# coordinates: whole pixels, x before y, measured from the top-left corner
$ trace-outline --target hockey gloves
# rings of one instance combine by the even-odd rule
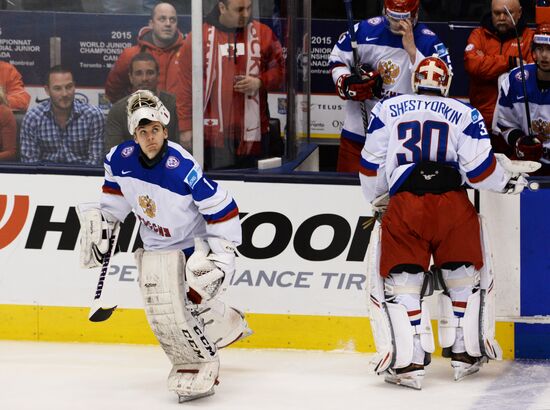
[[[543,151],[543,147],[541,142],[539,138],[535,137],[527,136],[522,136],[517,139],[515,146],[515,153],[518,158],[522,160],[537,161],[542,157]]]
[[[541,162],[511,160],[501,153],[495,153],[495,157],[499,164],[504,170],[505,176],[509,179],[502,192],[508,194],[518,194],[522,192],[528,182],[526,179],[528,173],[537,171],[541,166]]]
[[[382,78],[378,72],[370,69],[369,65],[363,65],[358,69],[359,73],[341,75],[336,82],[336,90],[338,94],[342,99],[346,100],[363,101],[374,97],[381,98],[382,92]]]
[[[101,210],[98,203],[80,203],[76,208],[80,223],[80,264],[82,268],[94,268],[102,265],[104,255],[109,251],[109,241],[119,223],[116,219],[106,212]]]
[[[233,243],[219,238],[209,238],[208,243],[203,239],[199,238],[195,238],[195,251],[189,258],[186,264],[186,278],[189,286],[195,290],[203,299],[208,300],[217,296],[225,291],[230,278],[232,277],[235,271],[235,247]]]

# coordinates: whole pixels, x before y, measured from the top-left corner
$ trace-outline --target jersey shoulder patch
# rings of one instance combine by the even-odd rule
[[[367,23],[373,26],[375,26],[381,24],[384,20],[382,17],[378,16],[379,17],[374,17],[367,20]]]
[[[475,123],[479,122],[483,118],[481,114],[478,110],[474,108],[471,112],[471,119],[473,123]]]
[[[428,28],[424,28],[420,31],[424,34],[430,36],[435,36],[435,33],[429,29]]]
[[[195,166],[189,171],[184,179],[187,184],[192,188],[196,185],[196,183],[200,180],[202,176],[202,172],[201,168],[197,165],[193,165]]]

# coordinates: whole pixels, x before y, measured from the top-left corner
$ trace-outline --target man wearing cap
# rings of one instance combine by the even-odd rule
[[[139,275],[139,284],[150,326],[173,366],[168,378],[168,389],[178,394],[180,402],[195,399],[213,394],[219,371],[218,350],[250,334],[243,313],[217,299],[227,288],[235,269],[235,247],[241,243],[241,230],[238,207],[232,197],[215,182],[205,177],[201,168],[191,155],[179,145],[167,139],[167,127],[170,121],[170,114],[158,97],[148,90],[138,90],[129,97],[127,106],[128,128],[134,138],[111,148],[104,161],[105,178],[99,203],[78,204],[78,210],[81,226],[81,244],[80,263],[83,268],[100,267],[108,251],[111,237],[116,238],[119,225],[132,210],[140,224],[140,233],[144,249],[138,249],[135,254]]]
[[[525,88],[528,95],[524,96],[521,68],[514,68],[503,80],[500,87],[493,122],[493,128],[507,143],[516,159],[538,161],[543,165],[536,175],[550,175],[550,23],[542,23],[537,26],[532,43],[532,52],[534,63],[525,65]],[[525,102],[525,96],[528,102],[530,121],[530,127],[528,127],[527,114]]]

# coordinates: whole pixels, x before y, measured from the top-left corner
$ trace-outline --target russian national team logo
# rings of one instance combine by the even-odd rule
[[[8,212],[8,195],[0,195],[0,249],[4,248],[10,244],[18,235],[21,231],[26,221],[29,209],[29,202],[30,204],[29,196],[21,195],[15,195],[13,201],[13,205],[11,208],[11,212]]]
[[[132,154],[134,150],[134,146],[131,146],[124,148],[121,153],[122,156],[126,158],[127,157],[128,157]]]
[[[138,201],[139,204],[146,216],[151,217],[149,218],[154,218],[156,214],[156,205],[154,201],[147,195],[142,195],[144,196],[139,196]]]
[[[542,142],[544,142],[550,139],[550,123],[541,118],[537,118],[531,122],[533,131],[541,141]]]
[[[180,161],[174,156],[169,156],[166,162],[166,168],[171,169],[177,168],[180,164]]]
[[[400,73],[400,67],[394,63],[390,59],[385,61],[380,61],[377,68],[378,71],[383,80],[384,85],[391,85],[395,84],[396,79]]]

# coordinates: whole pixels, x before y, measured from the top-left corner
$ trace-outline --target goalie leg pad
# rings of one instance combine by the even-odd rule
[[[367,254],[367,268],[369,279],[369,316],[377,353],[374,369],[376,373],[381,373],[391,368],[402,368],[407,366],[413,361],[424,364],[425,353],[431,353],[435,349],[432,330],[428,311],[424,304],[420,305],[420,293],[423,282],[423,274],[406,274],[400,278],[405,278],[405,282],[412,281],[408,283],[396,283],[395,277],[385,281],[379,274],[380,258],[380,225],[377,221],[372,231]],[[415,326],[411,325],[408,310],[417,310],[414,314]],[[410,309],[402,303],[408,300],[417,307]],[[398,293],[400,300],[395,300]],[[386,299],[388,296],[391,302]]]
[[[248,326],[244,313],[235,308],[229,306],[220,300],[216,299],[212,299],[200,305],[201,309],[200,316],[205,324],[205,332],[210,340],[216,344],[218,348],[224,348],[237,341],[250,336],[253,332]]]
[[[188,396],[203,395],[211,390],[217,377],[217,370],[219,366],[219,361],[215,344],[210,341],[204,331],[204,323],[199,319],[197,306],[188,302],[183,277],[184,273],[185,257],[181,251],[146,251],[140,250],[135,253],[140,276],[140,287],[144,301],[146,315],[154,333],[165,352],[176,369],[174,374],[171,373],[168,379],[168,388],[179,394]],[[190,365],[194,372],[178,373],[177,370],[179,365]],[[214,369],[216,374],[212,375]]]
[[[178,394],[180,403],[200,398],[214,394],[214,387],[217,383],[217,379],[219,371],[219,360],[215,360],[209,362],[190,364],[186,364],[174,365],[168,377],[168,390]]]

